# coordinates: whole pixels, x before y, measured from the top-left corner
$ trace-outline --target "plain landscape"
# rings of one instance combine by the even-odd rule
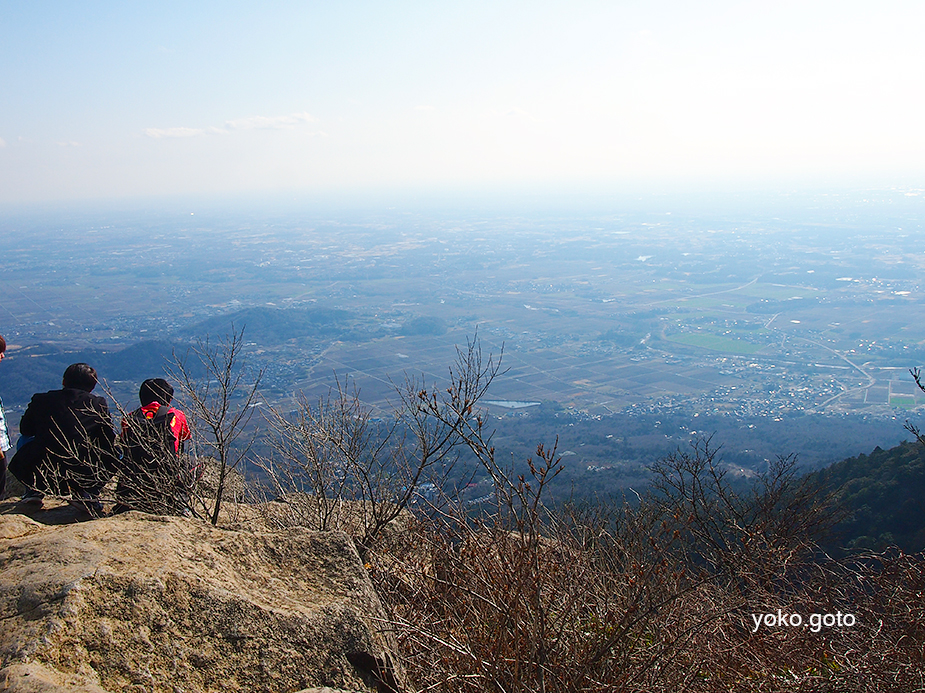
[[[144,210],[22,213],[3,219],[3,333],[11,345],[0,378],[8,418],[14,426],[33,392],[56,388],[64,366],[78,359],[95,364],[117,404],[130,409],[140,380],[157,375],[196,340],[219,338],[243,328],[249,368],[263,371],[260,405],[286,411],[302,394],[312,401],[326,396],[339,380],[359,390],[361,402],[379,416],[388,416],[397,385],[409,374],[440,384],[460,347],[476,337],[486,355],[502,356],[503,370],[482,402],[497,430],[496,444],[521,458],[540,442],[559,439],[567,487],[606,492],[643,482],[656,458],[710,435],[731,470],[747,478],[779,455],[796,454],[805,467],[818,467],[909,438],[903,423],[916,419],[924,400],[909,371],[924,362],[922,192],[911,188],[707,199],[652,197],[565,211],[527,204],[479,212],[429,207],[355,210],[296,208],[223,209],[213,202]]]

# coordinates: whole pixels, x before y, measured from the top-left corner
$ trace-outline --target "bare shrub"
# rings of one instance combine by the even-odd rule
[[[701,439],[694,442],[689,450],[679,450],[656,462],[652,468],[655,476],[649,500],[667,521],[682,532],[688,559],[738,589],[750,593],[792,581],[794,571],[805,565],[817,549],[817,542],[827,534],[843,515],[835,503],[835,495],[797,471],[795,455],[776,458],[745,493],[736,493],[726,479],[726,470],[716,464],[718,449],[711,446],[711,439]]]
[[[306,525],[321,529],[340,528],[352,531],[362,552],[366,552],[390,525],[421,497],[421,486],[428,483],[432,489],[440,489],[457,461],[456,450],[462,443],[475,406],[499,371],[501,361],[489,357],[483,361],[477,337],[458,351],[456,363],[449,369],[449,385],[443,389],[425,383],[423,377],[408,376],[394,388],[397,399],[391,419],[375,421],[346,381],[338,381],[335,391],[314,405],[302,396],[293,415],[272,411],[269,420],[274,434],[274,456],[260,463],[271,481],[276,494],[288,502],[293,513],[301,514]]]
[[[189,405],[187,413],[194,444],[193,456],[214,459],[217,470],[214,497],[197,497],[213,525],[217,524],[228,476],[232,470],[238,470],[249,453],[254,441],[254,435],[246,432],[252,418],[263,371],[250,372],[244,353],[244,329],[232,329],[231,333],[216,341],[207,338],[200,340],[183,355],[175,355],[174,365],[168,368],[170,375],[179,385]],[[204,374],[201,378],[195,375],[201,368]]]
[[[872,556],[840,563],[820,555],[813,540],[832,523],[831,498],[796,475],[792,458],[779,459],[748,493],[735,493],[722,474],[707,440],[659,462],[656,489],[639,503],[589,503],[550,507],[543,502],[544,489],[559,467],[554,449],[539,448],[525,478],[498,466],[477,425],[467,434],[496,479],[496,503],[476,515],[459,504],[415,529],[414,539],[374,555],[372,573],[402,646],[409,672],[421,690],[462,691],[922,691],[924,562],[921,556]],[[844,613],[852,615],[851,626],[810,628],[810,618]],[[765,623],[764,616],[799,613],[808,627]]]
[[[655,513],[637,512],[625,504],[548,508],[543,502],[543,493],[560,468],[555,450],[541,447],[529,462],[530,476],[511,478],[510,470],[495,468],[496,477],[510,483],[499,490],[491,512],[472,517],[460,506],[441,515],[439,522],[417,530],[419,541],[407,546],[404,556],[379,556],[374,576],[394,615],[395,625],[410,661],[406,664],[423,689],[524,691],[613,690],[644,680],[649,671],[666,680],[683,681],[692,665],[671,655],[693,631],[687,623],[672,624],[671,609],[678,600],[704,586],[704,580],[685,571],[671,550],[679,536],[660,524]],[[422,550],[429,560],[413,569]],[[700,608],[713,617],[715,608]]]

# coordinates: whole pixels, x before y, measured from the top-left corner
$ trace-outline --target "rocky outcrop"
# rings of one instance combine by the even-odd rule
[[[198,520],[154,516],[133,512],[115,517],[69,524],[47,525],[17,513],[0,515],[0,690],[24,692],[143,692],[244,691],[293,692],[322,687],[351,690],[389,690],[396,685],[389,640],[381,634],[385,616],[353,543],[345,534],[292,528],[280,533],[222,530]]]

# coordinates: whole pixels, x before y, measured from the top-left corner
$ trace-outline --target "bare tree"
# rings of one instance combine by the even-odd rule
[[[254,442],[254,435],[246,436],[246,430],[253,417],[259,386],[263,376],[263,370],[250,371],[244,351],[244,328],[237,330],[233,325],[230,334],[213,342],[209,337],[199,340],[183,355],[174,354],[174,364],[167,370],[185,394],[189,405],[188,413],[195,442],[203,447],[198,451],[215,460],[218,468],[217,488],[214,503],[207,511],[213,525],[217,524],[223,495],[230,472],[239,468],[243,460],[247,457]],[[200,364],[204,372],[203,377],[197,377],[195,363]]]
[[[693,442],[689,450],[679,450],[656,462],[652,468],[655,475],[650,499],[670,524],[676,525],[684,535],[684,545],[693,561],[744,591],[771,590],[775,581],[786,581],[816,548],[817,544],[843,516],[832,492],[824,488],[821,482],[798,472],[796,455],[779,457],[744,491],[736,492],[726,478],[726,471],[717,461],[718,451],[708,438]]]
[[[920,444],[925,446],[925,433],[916,425],[908,421],[907,420],[903,428],[913,434]],[[925,392],[925,374],[917,367],[910,370],[912,376],[916,385],[921,391]]]
[[[921,563],[921,559],[888,562],[881,557],[843,564],[820,559],[812,539],[838,516],[826,491],[796,473],[794,456],[782,457],[750,488],[738,490],[726,479],[713,447],[705,440],[658,463],[654,488],[635,504],[558,505],[544,502],[544,492],[560,465],[554,447],[540,446],[522,476],[499,464],[483,426],[477,418],[464,435],[496,482],[496,502],[480,512],[460,504],[417,528],[412,541],[396,546],[388,556],[375,555],[371,573],[404,649],[406,667],[421,690],[470,691],[600,691],[835,690],[837,680],[847,690],[893,690],[884,680],[919,683],[920,652],[905,647],[921,629],[920,615],[889,610],[897,625],[872,618],[862,628],[834,630],[820,669],[820,639],[805,628],[761,628],[751,625],[756,617],[788,611],[816,615],[846,611],[863,612],[861,605],[890,598]],[[865,638],[878,640],[897,660],[886,665],[863,654]],[[897,571],[897,578],[886,575],[873,561]],[[882,604],[872,603],[871,613],[886,613]],[[879,686],[864,684],[867,675],[876,676]]]
[[[284,499],[292,512],[291,521],[323,531],[347,526],[353,514],[345,505],[345,501],[363,500],[353,475],[363,460],[374,459],[381,451],[376,449],[372,437],[370,415],[362,406],[357,391],[350,391],[348,382],[338,380],[335,389],[314,405],[303,395],[299,396],[294,412],[285,413],[273,408],[268,409],[268,420],[272,433],[271,442],[272,456],[257,461],[270,479],[276,493]]]
[[[296,491],[313,525],[323,529],[352,520],[360,549],[366,551],[387,526],[416,501],[424,482],[440,487],[455,464],[457,447],[465,442],[467,429],[481,425],[470,421],[478,416],[475,408],[500,370],[500,356],[483,358],[477,336],[457,350],[457,360],[449,370],[449,385],[443,388],[425,382],[423,377],[406,376],[395,388],[397,400],[392,416],[386,420],[374,420],[370,411],[362,406],[357,390],[351,390],[348,382],[338,382],[328,397],[313,405],[303,396],[293,416],[272,411],[270,421],[275,433],[275,459],[262,461],[279,494],[286,496]],[[343,501],[351,501],[346,510]]]

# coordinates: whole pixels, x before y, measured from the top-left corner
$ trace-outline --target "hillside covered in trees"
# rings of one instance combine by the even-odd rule
[[[925,550],[925,503],[921,502],[925,494],[925,449],[919,442],[905,442],[889,450],[875,449],[869,454],[862,454],[836,463],[814,476],[836,495],[840,507],[847,515],[835,529],[835,534],[826,544],[835,551],[843,547],[856,550],[867,549],[881,551],[895,545],[909,554]]]

